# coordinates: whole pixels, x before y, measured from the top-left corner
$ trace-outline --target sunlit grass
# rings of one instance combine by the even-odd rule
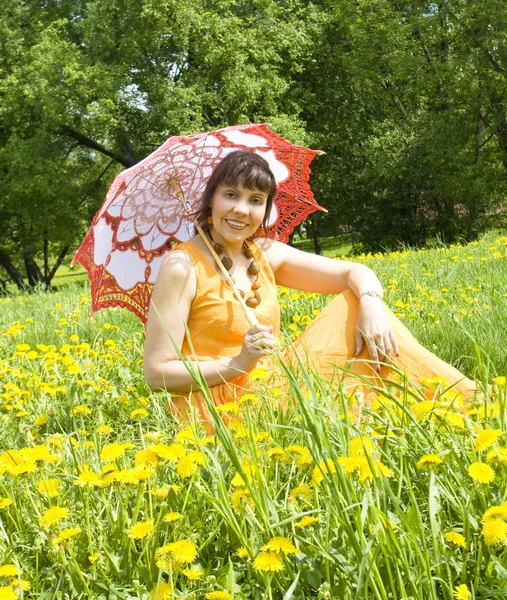
[[[443,358],[492,385],[489,397],[466,403],[441,381],[426,381],[422,391],[410,388],[399,373],[373,404],[302,369],[287,369],[279,386],[259,378],[250,393],[217,410],[210,406],[215,423],[215,433],[176,424],[166,408],[166,395],[148,393],[142,378],[143,328],[136,318],[124,310],[101,311],[91,320],[87,288],[74,286],[58,292],[0,299],[0,598],[153,598],[307,598],[451,600],[457,597],[496,598],[507,589],[507,456],[505,394],[505,336],[501,335],[506,317],[507,238],[490,236],[471,246],[360,258],[378,273],[386,289],[386,301],[416,336]],[[304,329],[328,300],[322,296],[280,289],[286,343]]]

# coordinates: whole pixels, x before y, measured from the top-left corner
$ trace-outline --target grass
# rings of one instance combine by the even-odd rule
[[[507,239],[490,235],[475,245],[358,257],[378,273],[386,288],[386,302],[425,345],[478,379],[492,384],[489,395],[467,404],[440,380],[427,381],[421,391],[408,386],[400,373],[370,406],[361,397],[306,370],[279,365],[286,373],[276,388],[263,371],[253,374],[250,394],[218,409],[211,405],[215,433],[175,423],[166,407],[167,395],[149,393],[142,379],[143,328],[133,315],[123,310],[101,311],[91,320],[87,285],[72,284],[55,292],[0,299],[0,449],[0,598],[202,598],[207,600],[337,598],[348,600],[502,598],[507,588],[507,459],[505,393],[505,342],[500,325],[506,321]],[[286,342],[297,335],[329,298],[281,289],[280,298]]]

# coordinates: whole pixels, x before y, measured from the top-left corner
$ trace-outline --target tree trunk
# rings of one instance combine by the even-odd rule
[[[44,278],[40,270],[33,257],[26,254],[24,258],[25,269],[28,280],[29,287],[35,287],[39,283],[44,283]]]
[[[314,253],[318,255],[322,255],[322,249],[320,232],[318,228],[314,224],[313,229],[314,251]]]
[[[0,249],[0,264],[5,270],[13,282],[15,283],[19,290],[24,290],[25,286],[22,276],[18,269],[14,266],[10,258],[5,252]]]
[[[59,256],[52,269],[45,280],[45,284],[49,287],[52,279],[54,276],[57,270],[62,263],[64,259],[67,254],[70,247],[71,246],[67,245],[62,250]]]

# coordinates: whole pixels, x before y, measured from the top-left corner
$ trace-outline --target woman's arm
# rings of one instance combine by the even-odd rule
[[[153,390],[166,390],[173,393],[185,393],[196,387],[195,383],[185,364],[180,360],[178,352],[182,347],[191,305],[196,293],[196,278],[192,261],[186,252],[172,251],[163,262],[152,294],[147,324],[144,358],[144,373],[147,384]],[[267,326],[259,325],[248,330],[243,341],[243,346],[237,357],[198,362],[200,369],[209,386],[220,384],[252,370],[268,348],[274,348],[275,339]],[[257,338],[251,339],[255,333]]]
[[[362,264],[346,261],[337,260],[304,252],[276,241],[263,240],[260,244],[267,256],[274,273],[277,284],[310,292],[329,294],[338,294],[350,288],[360,300],[360,311],[356,326],[356,356],[361,352],[365,342],[377,372],[380,368],[379,358],[387,359],[393,354],[398,356],[398,347],[396,338],[385,313],[381,300],[383,290],[380,282],[374,272]],[[378,297],[368,295],[367,292],[376,292]]]

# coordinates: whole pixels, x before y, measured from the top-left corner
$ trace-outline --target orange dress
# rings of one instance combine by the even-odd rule
[[[190,339],[185,338],[182,348],[182,355],[193,361],[204,361],[237,356],[241,349],[243,337],[249,326],[244,311],[230,289],[219,276],[210,260],[191,241],[177,245],[177,249],[187,252],[194,265],[197,284],[196,296],[191,306],[187,325]],[[368,377],[378,385],[382,385],[382,379],[389,379],[390,369],[383,365],[379,376],[371,369],[366,345],[359,357],[353,358],[355,347],[355,328],[359,311],[359,300],[350,289],[333,299],[285,352],[285,361],[301,361],[329,379],[336,375],[336,366],[345,367],[353,373]],[[399,355],[394,361],[399,370],[406,373],[411,381],[420,386],[423,379],[441,377],[466,397],[470,397],[476,388],[475,383],[422,346],[385,305],[385,310],[398,341]],[[273,326],[274,334],[278,336],[280,331],[280,312],[274,275],[267,258],[257,244],[252,243],[254,258],[261,268],[259,278],[262,301],[254,311],[259,323]],[[171,408],[178,418],[187,417],[194,407],[197,416],[206,422],[210,420],[204,396],[196,389],[183,396],[172,396]],[[232,380],[210,388],[214,403],[219,405],[232,400],[246,391],[249,376],[242,374]],[[257,366],[271,372],[273,366],[270,357],[262,357]],[[358,386],[359,381],[351,374],[341,378],[345,385]]]

